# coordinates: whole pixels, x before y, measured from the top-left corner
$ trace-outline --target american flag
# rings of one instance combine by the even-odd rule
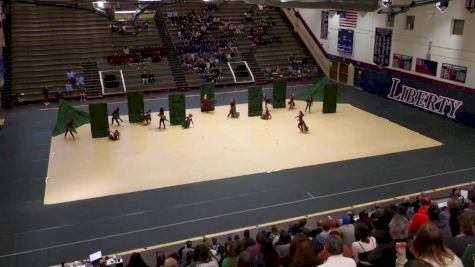
[[[355,28],[357,27],[357,23],[358,13],[354,11],[342,11],[339,16],[340,17],[339,26],[342,27]]]

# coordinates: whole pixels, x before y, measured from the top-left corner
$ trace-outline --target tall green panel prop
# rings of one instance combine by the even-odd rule
[[[259,86],[250,86],[248,90],[248,116],[251,117],[257,116],[261,116],[263,111],[262,106],[262,88]]]
[[[281,108],[285,108],[286,106],[286,89],[287,85],[286,80],[274,80],[273,83],[273,94],[272,105],[274,109]]]
[[[207,95],[207,99],[212,103],[212,109],[210,110],[214,111],[215,109],[215,102],[216,104],[215,95],[215,89],[214,84],[210,83],[205,83],[201,85],[200,86],[200,92],[201,100],[203,99],[205,94]],[[204,112],[205,110],[202,104],[201,106],[201,112]]]
[[[107,104],[105,103],[98,103],[96,104],[89,104],[89,111],[91,123],[91,133],[93,138],[109,137],[109,130],[108,113]]]
[[[143,92],[130,92],[132,93],[127,93],[129,122],[132,123],[142,123],[144,120],[144,107]]]
[[[170,124],[173,125],[182,125],[185,119],[186,114],[186,110],[185,95],[183,94],[173,94],[169,96],[170,120]]]
[[[326,84],[324,88],[323,106],[322,111],[324,113],[334,113],[336,112],[337,102],[337,84]]]

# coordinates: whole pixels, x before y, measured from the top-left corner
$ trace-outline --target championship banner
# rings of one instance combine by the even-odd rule
[[[442,65],[441,74],[441,78],[444,79],[462,83],[465,83],[466,79],[467,69],[467,67],[460,66],[444,63]]]
[[[412,68],[413,57],[411,56],[404,55],[395,53],[394,55],[393,53],[393,60],[392,67],[397,68],[398,68],[410,71]]]
[[[373,57],[373,61],[376,65],[384,67],[389,66],[390,56],[391,52],[392,36],[392,29],[380,28],[376,28],[375,35],[375,41]]]
[[[337,51],[342,53],[351,54],[352,54],[353,46],[354,30],[348,29],[339,29],[338,36],[338,46]]]
[[[327,11],[322,11],[321,14],[321,31],[320,38],[326,40],[327,40],[328,36],[329,18],[329,12]]]
[[[425,74],[427,75],[436,76],[438,64],[439,63],[434,61],[418,58],[417,57],[416,63],[416,67],[415,71],[419,73]]]

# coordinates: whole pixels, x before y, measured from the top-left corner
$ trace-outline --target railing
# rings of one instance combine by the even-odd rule
[[[319,43],[315,41],[313,36],[311,34],[305,27],[292,9],[283,9],[284,14],[285,14],[292,25],[294,29],[299,35],[304,43],[307,47],[310,52],[320,66],[325,75],[325,76],[329,77],[330,67],[331,63],[326,54],[322,48],[318,46]]]
[[[132,253],[140,253],[142,257],[150,266],[154,266],[156,262],[156,255],[161,253],[170,254],[176,252],[184,245],[186,241],[199,242],[206,238],[217,238],[220,242],[224,243],[228,237],[237,234],[242,235],[243,230],[250,230],[252,237],[259,231],[263,230],[270,231],[272,226],[276,226],[280,229],[288,229],[289,225],[296,223],[302,219],[307,219],[307,225],[315,226],[320,219],[331,217],[334,218],[341,218],[346,212],[351,210],[355,215],[361,211],[370,209],[376,206],[385,206],[403,201],[412,198],[423,195],[428,195],[431,199],[436,200],[439,204],[443,204],[454,188],[459,188],[468,189],[475,185],[475,182],[471,182],[420,192],[392,198],[383,199],[376,201],[349,206],[327,211],[290,218],[258,225],[252,225],[238,229],[235,229],[219,233],[210,234],[203,236],[193,237],[185,240],[181,240],[159,245],[137,249],[113,254],[118,255],[123,258],[125,264],[128,262]],[[72,263],[68,263],[64,266],[76,266]]]

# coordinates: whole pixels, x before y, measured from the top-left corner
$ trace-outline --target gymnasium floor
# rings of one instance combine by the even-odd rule
[[[45,194],[45,177],[59,179],[60,174],[47,174],[49,159],[56,140],[51,145],[51,132],[55,123],[57,111],[51,106],[46,109],[41,104],[16,108],[7,114],[6,123],[0,134],[0,266],[45,266],[83,258],[92,252],[101,250],[106,254],[178,240],[346,206],[475,180],[475,130],[447,119],[345,86],[339,86],[340,93],[355,110],[340,109],[341,113],[347,112],[353,116],[360,115],[381,124],[368,131],[365,120],[341,123],[345,128],[331,135],[357,136],[365,131],[373,136],[365,141],[353,142],[358,148],[353,156],[339,157],[327,160],[317,151],[322,147],[346,155],[340,148],[316,143],[288,153],[290,157],[302,153],[312,153],[317,160],[307,162],[301,166],[290,165],[267,172],[268,167],[242,173],[231,173],[227,179],[210,178],[205,176],[186,184],[161,188],[155,184],[145,191],[132,192],[146,188],[121,188],[126,194],[108,193],[112,185],[99,185],[100,181],[89,181],[83,184],[65,184],[68,194],[51,203],[80,199],[84,200],[45,205],[43,200],[48,199],[50,180]],[[226,103],[234,96],[239,104],[245,104],[247,97],[244,88],[219,88],[218,103]],[[315,112],[315,121],[307,120],[312,133],[302,136],[297,133],[293,139],[312,138],[320,133],[317,125],[324,125],[322,114]],[[156,110],[161,106],[167,107],[166,94],[152,94],[145,103],[146,107]],[[160,179],[160,171],[156,171],[157,166],[149,166],[144,172],[146,177]],[[114,106],[118,104],[126,115],[126,105],[123,97],[106,99]],[[92,172],[78,160],[76,165],[67,167],[72,172]],[[187,99],[188,106],[198,108],[199,99],[192,90]],[[295,84],[287,92],[299,94],[309,87]],[[366,154],[365,147],[382,149],[372,154]],[[189,134],[200,131],[197,118],[197,128],[181,132]],[[206,162],[203,168],[223,168]],[[413,142],[401,150],[402,140]],[[380,146],[391,142],[396,145],[389,149]],[[83,197],[74,196],[79,192],[87,192]],[[88,198],[94,195],[110,195],[98,198]],[[384,135],[398,133],[387,140]],[[89,136],[81,133],[80,142]],[[295,130],[295,122],[291,120],[291,130]],[[272,122],[258,120],[259,125]],[[217,112],[224,114],[228,106]],[[239,107],[244,116],[245,108]],[[135,180],[143,176],[137,173]],[[273,151],[268,157],[276,156]],[[231,122],[224,120],[223,125]],[[157,149],[157,158],[161,152]]]

